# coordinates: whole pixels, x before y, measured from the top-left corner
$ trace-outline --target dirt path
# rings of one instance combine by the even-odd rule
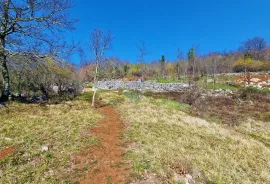
[[[98,109],[99,112],[104,116],[103,120],[97,123],[97,126],[91,129],[91,133],[95,137],[101,141],[101,143],[86,150],[82,151],[79,155],[75,157],[74,162],[77,163],[75,169],[87,169],[86,174],[77,179],[75,179],[76,183],[85,184],[117,184],[126,183],[129,174],[127,165],[123,163],[124,144],[120,137],[124,129],[123,124],[120,119],[120,115],[114,108],[110,106],[106,106]]]

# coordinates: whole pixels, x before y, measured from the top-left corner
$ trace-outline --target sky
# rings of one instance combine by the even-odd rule
[[[237,49],[240,43],[246,39],[258,36],[265,38],[268,43],[270,43],[270,0],[167,0],[100,0],[75,0],[76,5],[71,11],[71,17],[80,20],[75,24],[76,30],[67,34],[67,39],[73,39],[82,43],[88,56],[91,57],[91,53],[87,45],[90,41],[89,33],[95,28],[99,28],[105,31],[110,29],[114,38],[112,45],[112,50],[106,53],[106,56],[118,56],[124,60],[128,60],[134,63],[138,61],[139,57],[139,52],[136,45],[141,41],[145,42],[149,53],[146,57],[146,61],[159,60],[163,54],[169,60],[176,60],[178,49],[182,51],[185,57],[190,47],[198,46],[197,54],[203,55],[213,51],[229,51]],[[78,63],[79,59],[77,56],[73,58],[74,62]]]

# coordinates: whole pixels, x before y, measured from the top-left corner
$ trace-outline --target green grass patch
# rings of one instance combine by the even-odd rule
[[[93,84],[87,84],[87,85],[83,87],[85,88],[92,88],[93,86]]]
[[[93,92],[87,92],[79,94],[76,98],[78,100],[92,100],[93,94]]]
[[[189,112],[190,106],[190,105],[182,103],[179,102],[166,99],[159,98],[161,99],[153,99],[153,104],[158,105],[156,106],[161,106],[166,107],[172,109],[180,110],[185,112]]]
[[[155,80],[157,81],[155,82],[162,83],[182,83],[187,81],[184,79],[170,78],[159,78]]]
[[[136,104],[140,102],[138,101],[140,101],[142,96],[141,92],[137,91],[129,91],[123,94],[131,101],[131,102]]]

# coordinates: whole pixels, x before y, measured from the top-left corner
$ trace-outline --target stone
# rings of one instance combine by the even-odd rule
[[[181,92],[190,87],[189,86],[188,84],[180,83],[171,83],[165,84],[153,82],[143,82],[139,83],[135,81],[122,81],[112,80],[110,81],[99,81],[97,86],[98,86],[99,89],[106,90],[128,89],[131,90],[147,91],[162,92]]]
[[[185,184],[189,184],[188,179],[183,177],[176,173],[174,173],[174,177],[173,178],[175,182],[179,182]]]
[[[41,151],[46,152],[49,150],[48,146],[42,146],[41,149]]]
[[[186,174],[186,178],[188,179],[188,183],[191,184],[196,184],[195,180],[193,178],[190,174]]]
[[[59,88],[58,86],[52,86],[52,88],[54,92],[58,92]]]
[[[7,137],[3,138],[7,141],[12,141],[13,139]]]
[[[186,178],[190,180],[193,179],[191,175],[190,174],[186,174]]]
[[[250,81],[256,83],[260,81],[260,79],[258,78],[251,78]]]

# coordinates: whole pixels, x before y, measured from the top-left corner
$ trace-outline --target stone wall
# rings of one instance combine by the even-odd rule
[[[180,83],[169,83],[163,84],[165,83],[147,82],[143,82],[141,83],[133,81],[123,82],[125,81],[99,81],[98,84],[98,88],[104,90],[109,90],[124,89],[128,89],[145,91],[164,92],[178,92],[183,91],[189,87],[189,85],[188,84]]]

